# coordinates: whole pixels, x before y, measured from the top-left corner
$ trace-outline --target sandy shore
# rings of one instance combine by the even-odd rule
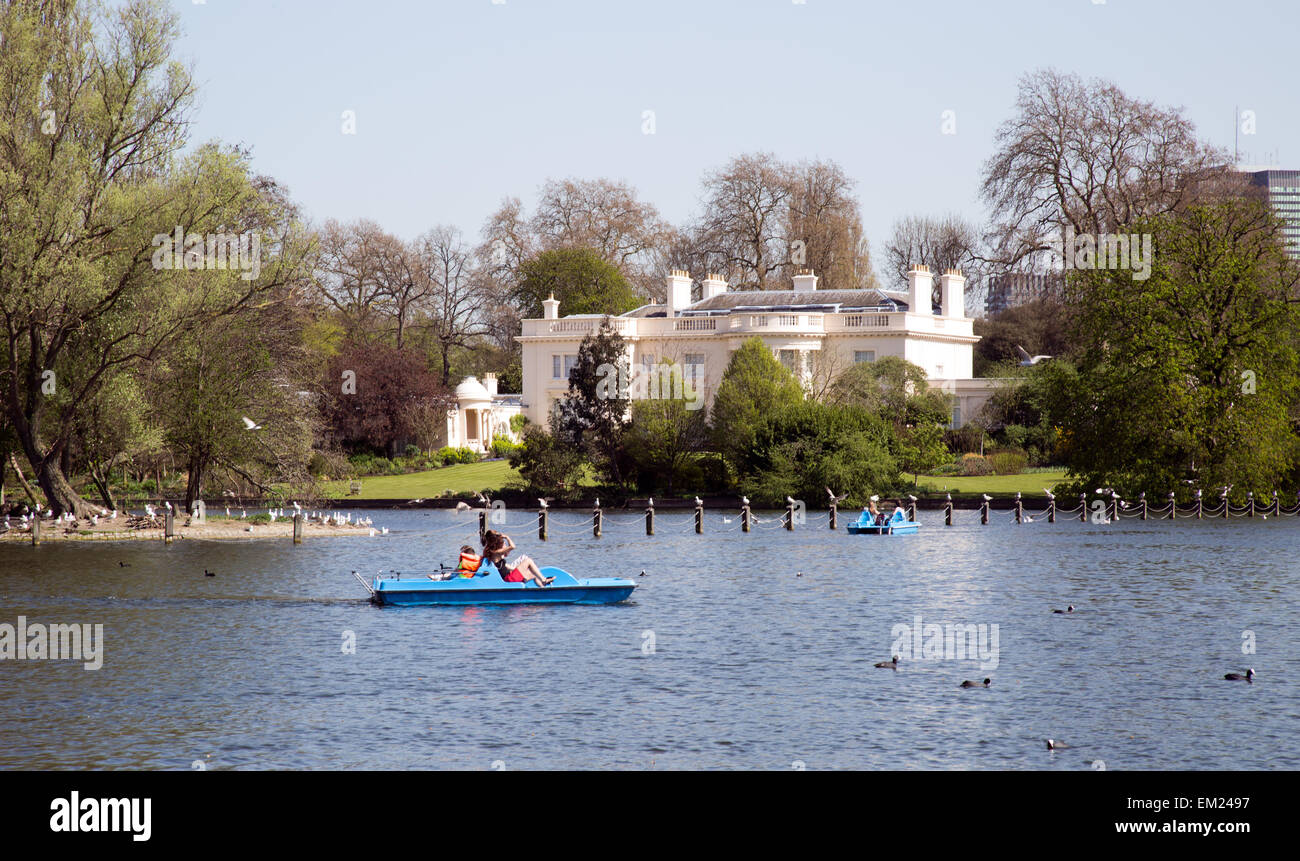
[[[278,520],[273,523],[246,523],[236,519],[210,519],[205,523],[186,526],[183,519],[177,519],[174,528],[174,539],[271,539],[292,540],[293,520]],[[91,540],[130,541],[135,540],[164,540],[165,534],[161,522],[155,527],[127,528],[121,517],[116,521],[103,521],[93,526],[84,522],[72,527],[45,522],[41,524],[40,541]],[[352,525],[336,526],[310,522],[303,525],[303,540],[320,537],[337,536],[366,536],[373,529],[378,536],[380,528]],[[16,529],[16,521],[11,518],[11,529],[0,536],[0,540],[31,542],[31,532]]]

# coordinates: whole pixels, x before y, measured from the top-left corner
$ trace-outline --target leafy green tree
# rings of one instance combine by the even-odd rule
[[[18,2],[0,5],[0,105],[0,251],[0,403],[51,507],[85,516],[95,510],[69,482],[70,454],[79,416],[115,374],[135,371],[173,346],[182,334],[262,300],[297,276],[306,246],[297,237],[292,211],[272,181],[253,176],[245,153],[211,144],[182,157],[194,91],[190,74],[171,58],[178,33],[176,17],[163,0],[132,0],[111,4],[87,0],[61,3]],[[180,228],[185,236],[244,234],[261,242],[247,259],[259,267],[199,270],[191,264],[214,258],[186,243],[175,267],[162,267],[158,239]]]
[[[594,250],[587,248],[559,248],[540,253],[522,264],[519,283],[514,296],[521,315],[526,318],[539,318],[543,316],[542,302],[551,296],[560,301],[560,309],[565,315],[585,314],[621,315],[643,304],[618,267],[604,259]]]
[[[645,491],[663,490],[669,493],[696,488],[687,487],[684,479],[688,480],[699,470],[693,470],[695,456],[708,441],[708,430],[704,409],[689,409],[686,399],[662,398],[632,401],[632,419],[627,436],[627,447],[632,468],[636,474],[638,487]]]
[[[524,426],[522,444],[507,454],[508,463],[520,472],[521,477],[526,486],[542,493],[570,494],[576,487],[584,469],[585,461],[582,453],[565,440],[563,431],[558,425],[558,414],[552,414],[550,421],[550,431],[536,424]]]
[[[1139,222],[1127,232],[1152,233],[1156,258],[1147,280],[1136,280],[1124,269],[1076,271],[1066,287],[1075,310],[1073,334],[1080,344],[1077,375],[1059,374],[1054,413],[1061,416],[1070,471],[1086,487],[1111,484],[1123,492],[1173,490],[1184,480],[1208,490],[1232,484],[1234,496],[1263,495],[1295,476],[1300,444],[1293,419],[1300,401],[1300,356],[1297,352],[1300,269],[1284,253],[1280,223],[1262,202],[1228,197]]]
[[[858,363],[845,370],[831,387],[829,399],[833,403],[858,406],[879,415],[898,429],[925,424],[946,425],[951,418],[951,398],[944,392],[930,388],[924,368],[899,357],[887,356],[876,361]]]
[[[889,424],[861,407],[822,404],[811,400],[771,410],[757,423],[752,445],[743,453],[739,466],[741,488],[759,504],[781,504],[788,494],[809,504],[826,499],[826,487],[849,495],[849,503],[860,503],[873,493],[886,492],[898,487],[899,465],[891,449],[895,444]]]
[[[753,337],[744,341],[731,357],[720,381],[710,412],[710,428],[713,446],[733,468],[738,467],[754,440],[755,430],[768,412],[804,402],[804,392],[798,381],[773,355],[761,338]]]
[[[576,362],[569,375],[568,393],[557,403],[558,426],[563,439],[588,456],[604,478],[615,486],[623,486],[629,472],[624,438],[630,423],[629,412],[630,374],[626,341],[614,330],[607,316],[596,333],[585,336],[580,345]]]

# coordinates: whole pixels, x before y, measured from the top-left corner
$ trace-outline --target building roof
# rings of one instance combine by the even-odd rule
[[[486,388],[473,376],[468,376],[456,387],[455,396],[458,401],[467,402],[490,401],[491,396]]]
[[[903,311],[908,309],[907,294],[877,289],[862,290],[829,290],[795,291],[791,290],[733,291],[693,303],[681,311],[685,315],[719,313],[741,310],[781,311],[798,309],[842,313],[850,311],[886,309]]]

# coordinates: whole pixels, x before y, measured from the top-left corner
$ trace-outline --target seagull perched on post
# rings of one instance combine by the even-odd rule
[[[992,499],[994,498],[987,494],[982,494],[983,499],[987,502],[994,500]]]
[[[547,509],[549,507],[546,498],[538,498],[539,507],[543,509]]]
[[[749,506],[750,502],[747,496],[742,496],[741,498],[743,506]]]
[[[795,504],[795,501],[791,496],[787,495],[786,500],[787,504],[791,505]]]
[[[848,493],[841,495],[837,495],[828,487],[826,487],[826,490],[830,499],[834,503],[838,503],[847,497]]]
[[[1054,500],[1055,496],[1053,492],[1047,488],[1043,488],[1044,492],[1046,496],[1049,500]]]
[[[647,501],[647,506],[650,508],[654,508],[654,502],[653,497],[649,497]]]
[[[702,499],[697,496],[693,498],[695,506],[700,507],[704,505]]]

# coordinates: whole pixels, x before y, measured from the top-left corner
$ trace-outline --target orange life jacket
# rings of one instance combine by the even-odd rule
[[[482,558],[474,554],[461,552],[458,570],[461,577],[468,578],[473,577],[475,573],[481,565]]]

